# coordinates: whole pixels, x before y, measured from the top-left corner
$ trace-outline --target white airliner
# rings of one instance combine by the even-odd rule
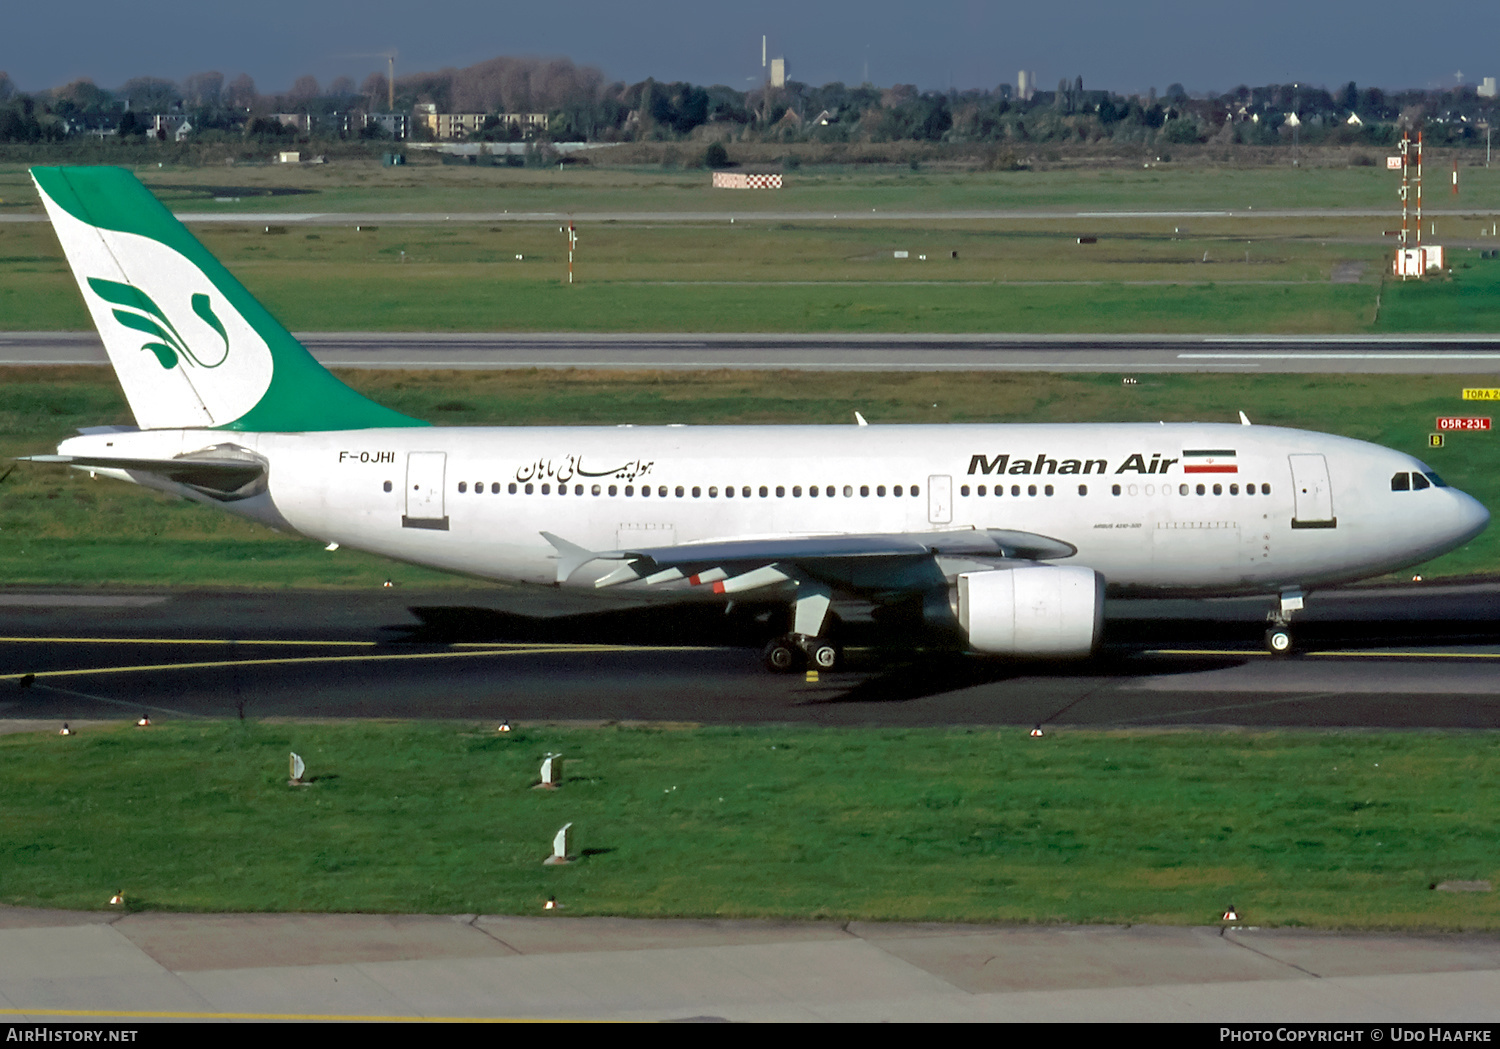
[[[1291,647],[1290,620],[1306,588],[1382,574],[1456,548],[1485,529],[1487,509],[1405,453],[1325,434],[1241,424],[915,425],[784,426],[434,427],[372,403],[327,372],[132,175],[116,167],[33,168],[32,175],[140,428],[100,427],[62,442],[56,455],[35,457],[176,494],[286,531],[423,565],[499,580],[787,602],[791,629],[765,651],[771,669],[832,668],[841,659],[829,606],[834,597],[919,608],[924,624],[974,651],[1029,657],[1086,657],[1099,643],[1105,594],[1280,595],[1266,637],[1273,652]]]

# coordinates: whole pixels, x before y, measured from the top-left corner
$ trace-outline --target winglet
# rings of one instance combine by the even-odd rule
[[[860,412],[856,410],[854,414],[856,422],[859,427],[867,427],[869,424]]]
[[[1250,426],[1251,422],[1243,411],[1239,411],[1239,418],[1242,425],[1246,426]]]

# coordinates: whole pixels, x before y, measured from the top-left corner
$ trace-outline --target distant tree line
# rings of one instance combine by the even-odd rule
[[[498,57],[472,66],[397,77],[392,108],[385,74],[373,73],[357,86],[346,76],[322,86],[314,76],[299,77],[285,93],[261,94],[248,74],[229,81],[221,72],[196,73],[179,82],[143,76],[107,90],[84,78],[46,91],[22,93],[0,72],[0,142],[50,142],[81,134],[145,136],[155,115],[172,114],[189,121],[195,135],[268,143],[339,137],[383,137],[388,131],[353,116],[432,104],[438,111],[490,114],[474,139],[499,140],[537,134],[502,118],[507,114],[547,114],[546,138],[556,141],[742,141],[1040,143],[1190,144],[1195,143],[1277,145],[1297,137],[1301,143],[1390,145],[1399,135],[1400,124],[1421,121],[1433,145],[1460,145],[1484,140],[1482,126],[1496,103],[1467,86],[1441,91],[1385,92],[1348,83],[1335,90],[1299,84],[1241,86],[1220,95],[1192,97],[1178,84],[1137,96],[1086,89],[1081,76],[1021,99],[1009,84],[989,90],[923,92],[910,85],[787,84],[784,88],[758,87],[748,91],[680,82],[608,82],[599,70],[562,59]],[[298,114],[294,125],[273,114]]]

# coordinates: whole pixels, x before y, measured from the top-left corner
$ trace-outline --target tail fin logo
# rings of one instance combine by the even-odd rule
[[[215,331],[223,342],[223,349],[211,360],[195,354],[164,313],[148,295],[133,285],[92,277],[86,281],[94,292],[114,307],[111,311],[115,319],[125,326],[158,340],[146,342],[140,349],[152,351],[162,368],[173,369],[185,358],[190,364],[207,369],[217,368],[229,357],[229,340],[226,328],[213,311],[208,294],[194,293],[191,297],[191,306],[195,314]]]

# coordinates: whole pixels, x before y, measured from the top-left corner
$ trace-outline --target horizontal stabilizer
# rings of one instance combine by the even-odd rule
[[[178,458],[166,459],[60,455],[18,457],[18,461],[67,465],[85,469],[109,469],[153,474],[171,481],[215,492],[227,493],[236,491],[264,476],[266,471],[266,464],[253,460],[226,458]]]

